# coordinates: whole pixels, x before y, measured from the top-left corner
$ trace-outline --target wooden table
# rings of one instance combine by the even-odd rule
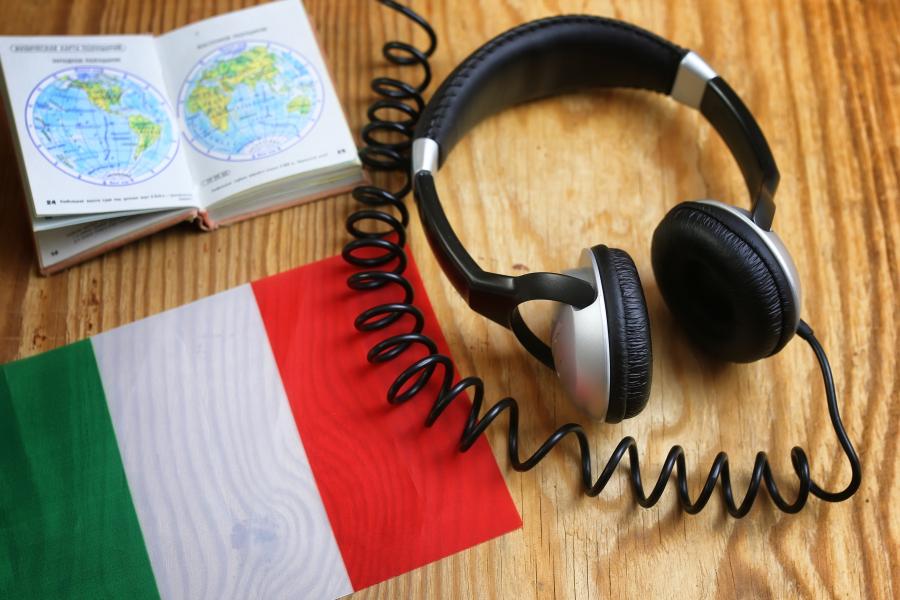
[[[699,52],[728,79],[759,118],[783,172],[776,228],[794,253],[805,294],[804,314],[830,351],[847,427],[863,460],[864,484],[852,501],[834,506],[815,500],[798,516],[783,516],[765,498],[740,522],[724,515],[718,494],[699,516],[684,516],[671,489],[653,510],[636,507],[622,469],[599,500],[580,494],[574,446],[556,452],[534,471],[520,475],[509,469],[501,427],[487,433],[524,521],[524,529],[357,594],[361,597],[489,597],[496,598],[900,596],[900,486],[897,304],[900,300],[900,34],[900,4],[893,2],[701,1],[672,3],[575,0],[451,2],[418,0],[413,5],[435,25],[441,43],[432,63],[438,80],[479,44],[511,26],[552,13],[587,12],[629,20]],[[788,454],[795,444],[808,449],[814,477],[831,489],[844,486],[850,475],[830,428],[813,355],[799,342],[763,363],[739,366],[716,363],[694,351],[676,329],[655,286],[649,260],[650,237],[659,219],[679,200],[710,197],[745,205],[745,192],[738,170],[713,130],[689,109],[648,94],[616,91],[576,95],[511,110],[484,123],[458,147],[438,182],[450,218],[483,267],[506,273],[570,268],[582,247],[602,243],[630,251],[643,278],[653,327],[654,383],[649,406],[639,417],[618,425],[589,425],[594,452],[605,457],[624,434],[637,438],[646,471],[657,470],[669,446],[680,442],[687,452],[694,491],[718,450],[730,453],[737,488],[744,487],[756,450],[768,449],[783,489],[797,489]],[[338,253],[347,239],[342,222],[355,205],[348,196],[283,211],[203,236],[186,227],[167,231],[47,279],[38,276],[6,119],[2,119],[0,154],[0,361],[29,356],[263,276]],[[523,405],[523,447],[531,450],[557,425],[582,418],[566,401],[554,375],[526,355],[508,332],[469,311],[439,270],[414,216],[410,244],[461,372],[481,374],[491,399],[511,394]],[[4,2],[0,34],[158,33],[242,4],[164,0],[49,0],[42,2]],[[412,27],[387,10],[360,0],[307,0],[354,132],[364,124],[370,78],[387,70],[378,52],[383,41],[413,34]],[[546,325],[547,315],[533,310],[532,318]]]

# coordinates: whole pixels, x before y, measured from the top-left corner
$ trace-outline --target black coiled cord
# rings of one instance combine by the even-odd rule
[[[440,353],[434,341],[423,334],[424,316],[413,304],[413,287],[403,275],[407,265],[405,246],[409,214],[402,200],[412,191],[409,156],[415,125],[425,105],[422,94],[432,80],[428,59],[437,47],[434,30],[421,16],[393,0],[377,0],[415,22],[429,37],[429,47],[423,51],[403,41],[390,41],[383,46],[383,57],[393,65],[422,67],[422,81],[416,86],[393,78],[379,77],[372,81],[372,89],[379,97],[367,110],[369,122],[361,131],[365,146],[359,154],[365,166],[377,171],[395,171],[405,173],[405,183],[396,193],[374,185],[358,186],[352,196],[367,207],[349,216],[345,226],[354,239],[343,248],[343,259],[362,270],[349,277],[348,286],[361,292],[395,285],[404,291],[401,302],[378,305],[363,312],[354,320],[357,330],[367,332],[381,330],[409,314],[414,322],[412,331],[383,339],[370,349],[367,359],[374,364],[392,361],[414,345],[424,346],[429,354],[410,365],[395,379],[386,396],[391,404],[402,404],[420,393],[441,367],[441,385],[425,423],[430,427],[450,403],[470,389],[473,401],[460,441],[460,451],[467,451],[481,434],[506,410],[509,414],[507,445],[509,460],[515,471],[531,470],[565,437],[574,435],[580,448],[582,488],[589,497],[600,494],[624,457],[628,456],[630,481],[638,503],[647,509],[658,502],[675,470],[679,502],[685,511],[693,515],[705,507],[719,481],[728,514],[739,519],[749,512],[763,483],[777,507],[787,513],[797,513],[806,503],[810,494],[830,502],[844,501],[855,493],[861,482],[861,465],[840,418],[831,368],[823,349],[808,325],[801,320],[797,333],[812,347],[823,375],[830,419],[851,467],[851,480],[844,490],[829,493],[811,480],[809,460],[801,447],[791,449],[791,462],[800,482],[795,501],[787,501],[779,490],[765,452],[757,453],[748,490],[739,505],[734,498],[727,453],[717,454],[698,498],[692,501],[689,493],[685,455],[681,446],[673,446],[649,495],[644,490],[636,441],[631,437],[622,438],[595,482],[588,437],[580,425],[572,423],[561,426],[526,460],[520,459],[518,443],[519,407],[512,397],[503,398],[480,416],[484,400],[484,383],[480,378],[468,376],[453,384],[454,370],[450,357]],[[402,141],[390,142],[379,140],[377,134],[399,136]],[[364,223],[389,229],[375,232],[359,228]],[[389,111],[404,115],[400,120],[390,120]],[[394,209],[399,217],[382,208]]]

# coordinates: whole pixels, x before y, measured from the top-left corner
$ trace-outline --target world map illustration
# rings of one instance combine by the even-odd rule
[[[213,158],[232,161],[251,160],[278,153],[295,144],[311,130],[321,114],[324,96],[322,83],[314,69],[301,55],[290,49],[270,42],[241,42],[220,47],[195,66],[182,87],[178,104],[186,136],[195,149]]]
[[[147,180],[166,168],[177,152],[178,138],[170,109],[162,95],[146,82],[129,73],[105,67],[74,67],[57,72],[41,81],[31,93],[26,106],[26,124],[32,140],[42,155],[60,170],[81,181],[106,186],[130,185]]]

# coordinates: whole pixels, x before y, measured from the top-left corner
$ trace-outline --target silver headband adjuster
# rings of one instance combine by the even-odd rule
[[[696,109],[700,108],[707,82],[717,77],[717,73],[698,55],[690,50],[681,61],[670,95],[674,99],[686,105]]]
[[[439,155],[439,147],[436,141],[429,138],[418,138],[413,141],[412,146],[412,164],[411,169],[413,177],[420,171],[427,171],[432,173],[436,173],[438,169]]]

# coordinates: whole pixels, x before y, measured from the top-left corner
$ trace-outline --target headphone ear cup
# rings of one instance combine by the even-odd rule
[[[598,266],[604,296],[609,334],[610,370],[609,400],[606,421],[617,422],[637,415],[645,406],[648,401],[652,377],[652,347],[649,320],[641,282],[633,260],[626,252],[599,244],[591,249]]]
[[[794,333],[799,316],[799,308],[794,300],[785,270],[758,233],[745,220],[720,206],[697,202],[687,202],[674,207],[660,223],[654,233],[652,243],[652,263],[656,281],[667,305],[693,342],[710,354],[734,362],[751,362],[774,354],[784,346]]]

